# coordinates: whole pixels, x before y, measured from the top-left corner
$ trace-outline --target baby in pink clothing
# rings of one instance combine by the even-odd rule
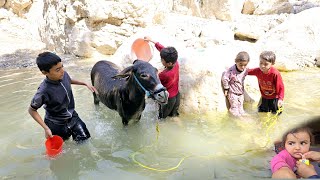
[[[296,171],[296,164],[299,159],[305,159],[304,156],[305,153],[309,152],[310,146],[311,144],[312,134],[309,128],[304,127],[300,127],[289,131],[283,136],[282,141],[284,144],[285,149],[280,152],[280,153],[273,157],[270,164],[272,173],[272,178],[296,178],[295,169]]]
[[[231,66],[222,76],[222,85],[224,90],[224,94],[227,98],[229,102],[230,106],[229,111],[232,115],[236,116],[240,116],[244,114],[245,114],[245,112],[243,108],[244,96],[244,81],[246,74],[247,76],[247,71],[246,67],[249,62],[250,58],[248,53],[244,51],[238,53],[235,59],[235,65]]]

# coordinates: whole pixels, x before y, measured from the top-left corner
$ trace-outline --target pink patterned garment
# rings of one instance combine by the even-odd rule
[[[238,71],[235,64],[228,69],[228,70],[223,73],[222,80],[222,84],[224,89],[228,89],[228,95],[227,97],[230,104],[230,110],[229,108],[230,113],[234,115],[235,116],[240,116],[244,114],[245,114],[245,112],[243,108],[244,96],[244,81],[247,74],[247,69],[246,69],[242,72]]]
[[[287,167],[291,169],[293,171],[295,171],[296,159],[289,154],[287,150],[284,149],[278,154],[272,158],[270,165],[271,165],[271,169],[272,173],[276,172],[278,170],[283,167]]]

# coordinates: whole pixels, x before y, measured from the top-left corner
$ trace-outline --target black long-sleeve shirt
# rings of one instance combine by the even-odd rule
[[[63,79],[58,81],[54,81],[47,78],[43,80],[39,87],[31,102],[30,106],[35,110],[39,109],[43,105],[46,112],[45,115],[45,119],[49,120],[57,124],[64,124],[67,120],[71,118],[74,111],[75,106],[74,99],[71,87],[71,78],[65,70],[64,74]]]

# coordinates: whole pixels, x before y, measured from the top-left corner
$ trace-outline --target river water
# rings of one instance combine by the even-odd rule
[[[272,142],[278,138],[287,129],[320,114],[319,110],[320,102],[320,69],[312,68],[302,71],[282,73],[286,89],[284,113],[277,119],[273,119],[272,115],[256,112],[256,104],[246,104],[245,108],[250,116],[240,119],[235,119],[228,116],[227,112],[213,112],[206,114],[183,114],[178,118],[169,118],[162,122],[157,122],[157,106],[150,100],[139,123],[132,123],[127,127],[123,127],[121,120],[117,113],[108,109],[104,105],[94,106],[91,92],[85,86],[73,86],[77,112],[87,125],[92,137],[88,142],[79,145],[71,140],[65,141],[62,154],[54,158],[50,158],[46,156],[44,143],[45,141],[43,129],[31,118],[27,111],[30,102],[38,86],[44,77],[36,68],[26,68],[24,69],[0,69],[0,101],[1,105],[0,118],[0,143],[0,177],[6,179],[100,179],[104,178],[111,179],[117,178],[122,179],[193,179],[236,178],[243,179],[253,177],[270,178],[269,162],[275,153],[272,149]],[[65,68],[74,79],[90,82],[90,72],[93,62],[89,61],[81,61],[67,64]],[[275,127],[263,123],[267,120],[276,121]],[[43,116],[45,111],[41,108],[39,112]]]

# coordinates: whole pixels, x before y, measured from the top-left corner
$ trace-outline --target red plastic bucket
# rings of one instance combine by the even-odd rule
[[[60,152],[61,154],[63,143],[63,139],[59,136],[55,135],[52,137],[47,139],[45,143],[46,148],[46,152],[48,156],[55,156],[59,154]]]
[[[149,62],[152,59],[153,55],[153,49],[147,41],[141,38],[137,38],[133,43],[131,47],[131,54],[135,56],[137,59]]]

